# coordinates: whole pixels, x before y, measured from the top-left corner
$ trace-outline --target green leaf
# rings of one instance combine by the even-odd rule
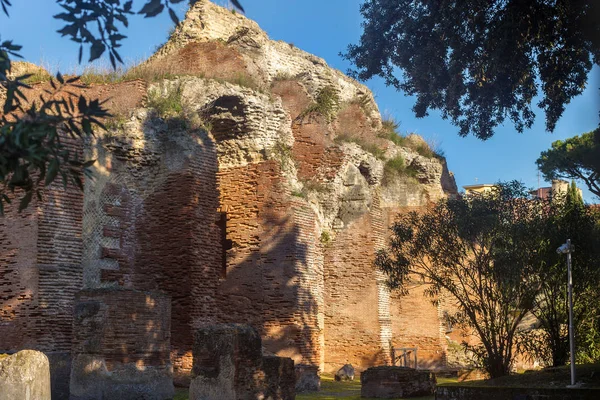
[[[145,18],[152,17],[157,15],[164,9],[164,5],[161,2],[161,0],[149,0],[138,13],[139,14],[144,14]]]
[[[54,159],[50,161],[44,185],[47,186],[53,182],[57,175],[59,170],[59,163],[58,159],[54,158]]]
[[[179,25],[180,22],[178,17],[174,11],[172,11],[174,10],[170,8],[168,9],[171,20],[175,23],[173,24]]]
[[[21,200],[19,206],[19,212],[20,212],[26,208],[30,203],[32,199],[33,192],[32,190],[28,190]]]
[[[106,48],[106,46],[99,40],[95,40],[92,45],[90,49],[90,57],[89,62],[91,62],[101,57],[104,52]]]

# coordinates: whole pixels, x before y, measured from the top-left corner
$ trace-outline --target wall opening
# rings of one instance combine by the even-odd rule
[[[221,247],[222,251],[221,256],[221,278],[226,278],[227,272],[227,251],[232,249],[232,240],[227,239],[227,213],[222,212],[218,214],[221,216],[217,222],[220,232]]]

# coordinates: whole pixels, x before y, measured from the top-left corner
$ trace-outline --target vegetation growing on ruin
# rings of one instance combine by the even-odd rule
[[[111,117],[106,119],[104,123],[104,125],[107,131],[122,130],[126,122],[126,117],[122,114],[115,114]]]
[[[173,85],[159,85],[159,87],[152,88],[148,92],[147,106],[155,111],[159,117],[165,119],[179,116],[183,113],[184,109],[182,101],[182,87],[178,84]]]
[[[46,82],[50,82],[52,79],[52,77],[44,68],[40,68],[30,73],[30,76],[23,80],[24,83],[30,85],[38,83]]]
[[[277,160],[280,164],[282,170],[287,170],[296,165],[292,156],[292,147],[290,146],[282,140],[278,140],[269,151],[268,157]]]
[[[327,246],[331,244],[332,240],[332,238],[329,232],[330,231],[323,230],[321,233],[320,238],[320,242],[325,246]]]
[[[243,73],[238,73],[233,76],[225,78],[209,78],[221,83],[226,82],[246,88],[261,92],[264,92],[264,90],[259,83],[247,74]]]
[[[281,73],[277,73],[272,79],[272,84],[282,81],[293,81],[297,79],[297,76],[293,75],[294,74],[279,72]]]
[[[327,122],[331,122],[334,118],[337,111],[338,111],[340,100],[337,91],[331,86],[326,86],[319,91],[314,102],[310,105],[300,114],[299,118],[303,118],[314,113],[320,114],[326,118]]]
[[[377,135],[380,138],[392,141],[395,145],[408,148],[427,158],[433,158],[435,157],[440,159],[444,157],[443,152],[438,149],[434,149],[434,146],[429,143],[423,142],[420,140],[410,140],[411,135],[405,136],[399,132],[399,128],[400,124],[391,117],[385,115],[382,119],[382,126]]]
[[[385,151],[380,147],[376,143],[370,142],[362,138],[349,134],[341,134],[336,136],[337,137],[333,140],[337,143],[352,143],[356,144],[366,151],[374,156],[379,159],[384,159]]]
[[[402,155],[398,155],[390,159],[385,162],[384,167],[383,184],[386,185],[393,181],[394,179],[402,177],[414,178],[418,172],[411,165],[407,166],[404,159]]]

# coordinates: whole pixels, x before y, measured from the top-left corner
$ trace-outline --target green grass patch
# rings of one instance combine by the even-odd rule
[[[378,133],[378,137],[381,138],[392,141],[395,145],[408,148],[427,158],[431,158],[435,157],[440,159],[444,157],[443,151],[432,149],[432,146],[427,143],[419,143],[420,139],[418,141],[410,140],[408,136],[402,135],[399,131],[400,124],[391,117],[384,117],[382,120],[382,127]]]
[[[29,77],[23,80],[23,83],[30,85],[44,82],[48,82],[52,80],[53,78],[49,73],[44,70],[40,68],[34,72],[31,73]]]
[[[189,398],[189,389],[187,388],[181,388],[177,387],[176,389],[175,387],[175,395],[173,398],[173,400],[188,400]]]
[[[389,184],[389,183],[396,178],[404,177],[408,177],[412,178],[416,177],[417,171],[411,166],[406,166],[404,158],[400,155],[399,155],[386,161],[384,166],[383,185]]]
[[[251,89],[259,92],[263,92],[263,89],[253,78],[246,74],[242,73],[238,73],[232,77],[224,78],[210,78],[216,81],[222,83],[227,82],[243,87]]]
[[[346,134],[342,134],[337,136],[334,140],[337,143],[354,143],[360,146],[364,150],[370,153],[374,156],[379,159],[383,159],[384,157],[385,151],[378,146],[377,144],[369,142],[361,138],[352,135]]]
[[[148,93],[148,100],[147,104],[148,108],[152,108],[161,118],[171,118],[179,116],[183,113],[184,109],[182,101],[182,88],[180,84],[167,87],[164,91],[162,88],[153,88]]]
[[[395,144],[399,146],[406,147],[407,145],[407,139],[399,133],[399,128],[400,124],[391,117],[382,117],[382,127],[378,133],[378,137],[381,138],[392,141]]]
[[[322,374],[321,379],[321,391],[297,394],[296,400],[333,400],[337,399],[356,400],[376,400],[374,399],[362,398],[360,395],[361,386],[360,381],[358,378],[353,381],[336,382],[331,375]],[[434,400],[434,396],[426,396],[422,397],[416,397],[411,399],[418,400]],[[455,381],[442,378],[437,380],[444,383]]]
[[[448,384],[461,386],[510,387],[549,388],[556,388],[565,387],[570,384],[570,366],[562,366],[560,367],[553,367],[535,371],[526,371],[522,373],[518,373],[503,377],[493,379],[472,381]],[[600,388],[600,363],[576,365],[576,373],[577,381],[584,383],[586,388]]]

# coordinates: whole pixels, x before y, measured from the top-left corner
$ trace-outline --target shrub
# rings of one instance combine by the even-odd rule
[[[126,117],[122,114],[116,114],[109,118],[104,121],[104,125],[107,131],[115,130],[119,130],[123,129],[124,126],[127,121],[126,122]]]
[[[399,155],[386,161],[384,168],[383,183],[388,184],[395,178],[404,176],[414,178],[417,172],[412,166],[406,166],[404,158],[400,155]]]
[[[331,244],[332,240],[330,233],[327,231],[322,231],[321,234],[320,238],[320,242],[325,246]]]
[[[43,82],[49,82],[52,80],[52,76],[47,72],[43,69],[42,70],[41,68],[30,74],[30,76],[23,80],[23,82],[29,85],[30,85]]]
[[[337,143],[347,142],[345,143],[354,143],[360,146],[364,150],[370,153],[374,156],[379,159],[383,159],[385,151],[378,146],[374,143],[367,142],[367,141],[361,138],[346,134],[341,134],[336,137],[334,141]]]
[[[292,196],[302,198],[306,198],[306,193],[299,191],[295,190],[291,192],[291,194]]]
[[[382,118],[382,127],[378,133],[378,137],[381,138],[392,141],[395,144],[402,147],[407,147],[407,142],[406,137],[401,135],[398,131],[400,124],[391,117],[387,116]]]
[[[282,169],[284,170],[288,169],[294,165],[294,162],[292,152],[292,147],[287,144],[281,140],[278,140],[270,150],[269,152],[269,156],[274,159],[278,160]]]
[[[328,122],[332,121],[339,106],[339,95],[333,87],[327,86],[320,90],[316,98],[316,101],[310,105],[300,114],[300,119],[313,113],[317,113],[325,117]]]
[[[279,72],[274,76],[272,80],[272,84],[276,83],[274,82],[285,81],[296,80],[297,78],[295,75],[288,73]]]
[[[159,117],[166,119],[167,118],[178,117],[182,115],[184,110],[182,99],[182,86],[179,84],[163,89],[161,84],[161,88],[154,88],[149,91],[147,106],[155,111]]]

